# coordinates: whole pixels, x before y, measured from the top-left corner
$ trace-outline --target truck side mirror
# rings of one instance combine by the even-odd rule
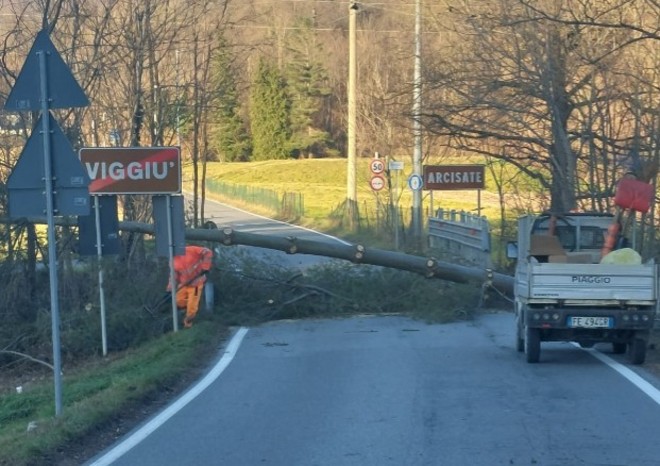
[[[518,259],[518,246],[517,242],[513,241],[511,241],[506,243],[506,255],[508,259]]]

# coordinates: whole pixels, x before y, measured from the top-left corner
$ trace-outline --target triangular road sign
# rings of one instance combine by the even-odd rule
[[[33,131],[7,181],[9,192],[9,213],[12,218],[27,216],[43,216],[46,212],[46,195],[54,195],[54,215],[88,215],[90,211],[89,177],[62,130],[52,115],[48,113],[50,129],[50,142],[53,183],[53,193],[45,193],[45,176],[44,143],[43,133],[38,130]],[[41,129],[41,116],[34,128]]]
[[[41,74],[39,54],[45,52],[46,66],[47,96],[49,100],[48,109],[79,107],[89,106],[89,101],[84,92],[74,77],[69,67],[63,60],[51,40],[46,30],[42,30],[38,34],[4,106],[5,110],[22,111],[35,111],[41,109],[40,94],[40,86]]]

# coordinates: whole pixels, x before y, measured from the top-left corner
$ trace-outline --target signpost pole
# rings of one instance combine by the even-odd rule
[[[98,264],[98,273],[99,295],[101,319],[102,345],[103,356],[107,356],[107,341],[106,318],[106,313],[104,291],[104,278],[102,262],[102,244],[101,221],[99,195],[93,196],[94,200],[96,235],[96,245]]]
[[[435,216],[434,203],[434,197],[433,192],[431,189],[429,197],[430,201],[430,216]]]
[[[481,203],[481,189],[478,189],[477,192],[477,215],[480,216],[481,216],[481,208],[482,210]]]
[[[47,68],[45,51],[38,51],[40,79],[40,90],[42,131],[44,154],[44,167],[46,206],[48,251],[52,327],[54,384],[55,396],[55,414],[57,418],[61,415],[62,407],[61,353],[60,331],[59,327],[60,319],[59,312],[56,247],[53,196],[53,182],[51,160],[49,106],[49,100],[47,86]]]
[[[69,142],[57,123],[50,113],[51,109],[88,106],[89,101],[48,36],[48,29],[44,23],[44,28],[37,35],[4,105],[5,110],[40,112],[41,129],[34,128],[7,182],[9,190],[9,208],[11,217],[45,214],[47,222],[48,259],[51,308],[53,365],[55,400],[55,416],[60,417],[62,410],[62,398],[60,324],[57,273],[57,252],[54,215],[89,215],[89,205],[88,178],[72,152]],[[39,131],[43,145],[39,147]],[[52,80],[49,87],[48,78]],[[35,77],[40,81],[36,84]]]
[[[176,297],[177,290],[174,267],[174,248],[175,250],[173,229],[172,212],[171,195],[166,195],[167,228],[168,234],[168,246],[169,262],[170,276],[171,300],[173,324],[173,331],[178,332],[178,321]]]
[[[395,250],[399,250],[399,215],[400,217],[399,204],[398,192],[399,182],[399,172],[398,168],[395,172],[394,202],[395,210],[394,214],[395,216],[394,220],[395,236]]]

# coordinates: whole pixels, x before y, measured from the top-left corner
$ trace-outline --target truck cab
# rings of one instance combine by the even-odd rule
[[[517,259],[514,286],[517,351],[524,352],[528,363],[540,362],[541,343],[547,341],[572,341],[583,347],[591,347],[598,343],[609,343],[614,354],[627,352],[631,364],[642,364],[645,360],[649,335],[654,323],[657,305],[657,266],[652,261],[647,263],[601,263],[601,255],[608,229],[616,219],[607,214],[570,213],[565,215],[527,215],[518,219],[518,238],[514,255]]]

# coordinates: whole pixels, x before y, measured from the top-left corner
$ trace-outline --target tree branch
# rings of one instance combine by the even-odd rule
[[[46,362],[32,357],[26,354],[10,350],[0,350],[0,354],[9,354],[18,356],[29,360],[45,366],[51,369],[52,370],[54,370],[54,367],[50,364]]]

